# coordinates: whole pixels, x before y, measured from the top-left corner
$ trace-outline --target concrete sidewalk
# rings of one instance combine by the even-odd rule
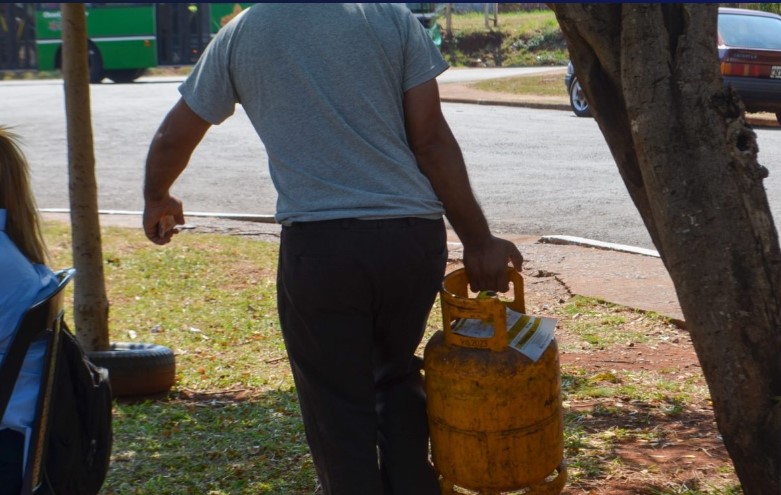
[[[653,312],[669,318],[682,328],[685,324],[672,281],[660,258],[638,253],[644,251],[629,246],[607,245],[598,241],[583,239],[576,241],[556,237],[520,236],[500,235],[514,242],[524,256],[524,273],[541,277],[553,277],[572,294],[593,298],[642,311]],[[460,259],[461,247],[455,234],[451,232],[449,248],[451,258]]]

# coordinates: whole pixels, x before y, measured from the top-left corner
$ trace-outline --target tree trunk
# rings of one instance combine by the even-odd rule
[[[98,207],[91,119],[88,56],[85,7],[83,3],[62,3],[62,34],[63,38],[62,59],[67,127],[69,175],[69,189],[71,216],[73,262],[76,269],[74,299],[74,321],[78,339],[87,351],[104,350],[109,348],[108,327],[108,300],[106,295]]]
[[[732,91],[723,89],[716,47],[717,4],[550,4],[565,35],[576,73],[629,192],[671,276],[699,360],[712,397],[717,423],[746,495],[781,494],[781,304],[781,251],[762,182],[768,171],[758,163],[756,136],[745,123],[742,103]]]

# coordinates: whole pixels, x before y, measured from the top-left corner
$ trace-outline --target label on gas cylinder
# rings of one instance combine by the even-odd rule
[[[533,361],[537,361],[549,345],[553,338],[556,325],[556,320],[551,318],[527,315],[516,312],[508,308],[507,313],[508,339],[509,343],[508,346],[520,352]]]
[[[533,361],[537,361],[553,339],[556,325],[556,320],[552,318],[535,316],[523,314],[507,308],[506,320],[508,331],[508,347],[520,352]],[[494,333],[493,325],[477,319],[461,319],[453,324],[453,332],[467,337],[478,338],[491,338]]]

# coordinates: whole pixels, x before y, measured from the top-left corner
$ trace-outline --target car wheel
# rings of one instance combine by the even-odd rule
[[[569,94],[571,107],[576,116],[581,117],[590,117],[591,113],[590,108],[580,84],[577,79],[574,76],[570,85]]]

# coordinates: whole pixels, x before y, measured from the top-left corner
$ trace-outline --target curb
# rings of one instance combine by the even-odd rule
[[[556,235],[544,236],[540,238],[538,242],[542,243],[562,245],[571,245],[601,249],[605,250],[614,251],[660,258],[658,251],[644,248],[605,242],[580,237]]]
[[[444,96],[440,97],[440,101],[446,103],[457,103],[483,105],[507,106],[514,107],[518,107],[538,109],[547,109],[568,111],[572,109],[568,104],[521,101],[505,100],[507,101],[487,98],[468,98]]]
[[[239,213],[198,212],[184,212],[184,217],[193,217],[212,218],[232,220],[261,223],[276,223],[274,215],[245,214]],[[142,216],[144,212],[140,211],[118,210],[99,210],[98,215],[121,215]],[[39,211],[46,213],[52,213],[69,214],[71,209],[63,208],[43,208]]]
[[[572,111],[571,106],[566,103],[538,102],[532,101],[508,100],[489,98],[463,97],[453,96],[441,96],[440,101],[444,103],[455,103],[483,105],[519,107],[537,109],[546,109],[553,110]],[[749,114],[745,114],[745,120],[747,124],[755,126],[773,127],[777,127],[781,126],[775,118]]]
[[[536,242],[540,244],[571,245],[581,247],[592,248],[623,253],[640,255],[657,258],[660,258],[659,253],[654,250],[632,246],[606,242],[590,239],[572,236],[557,235],[541,236]],[[450,254],[461,255],[463,252],[463,246],[461,242],[448,241],[447,246]]]

